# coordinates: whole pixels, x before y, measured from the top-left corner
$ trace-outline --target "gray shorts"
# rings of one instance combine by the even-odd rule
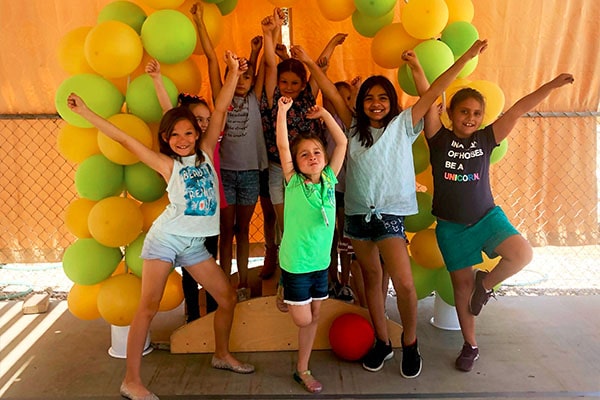
[[[228,205],[238,205],[245,206],[254,205],[257,203],[260,190],[259,170],[237,171],[221,169],[221,178],[226,200]]]
[[[190,237],[168,234],[161,232],[155,232],[151,229],[148,233],[144,241],[141,253],[141,259],[158,259],[170,263],[175,267],[186,267],[194,265],[207,260],[212,257],[205,247],[205,237]]]
[[[271,199],[272,204],[284,204],[284,178],[282,169],[280,165],[273,163],[269,163],[269,191]]]

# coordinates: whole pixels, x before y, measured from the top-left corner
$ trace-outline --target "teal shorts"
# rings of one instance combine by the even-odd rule
[[[494,249],[509,237],[520,234],[510,222],[501,208],[497,206],[492,209],[480,220],[476,224],[466,225],[437,219],[436,236],[439,248],[443,256],[446,267],[450,272],[480,264],[483,260],[481,252],[485,252],[490,259],[498,256]]]

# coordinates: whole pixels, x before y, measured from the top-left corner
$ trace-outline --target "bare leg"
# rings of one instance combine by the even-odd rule
[[[234,233],[235,221],[236,205],[229,205],[225,208],[221,209],[220,220],[220,231],[219,254],[219,263],[224,272],[227,277],[231,277],[231,271],[233,252],[232,250]]]
[[[255,209],[255,205],[245,205],[247,206],[238,205],[236,208],[236,231],[235,235],[236,239],[236,256],[239,278],[238,288],[248,288],[248,269],[249,247],[249,235],[250,223]]]
[[[491,289],[496,285],[520,271],[528,264],[530,263],[533,257],[533,251],[528,241],[520,235],[513,235],[504,240],[494,251],[501,256],[501,260],[483,280],[483,284],[486,289]]]
[[[141,367],[142,355],[150,324],[154,317],[158,309],[164,290],[166,282],[172,266],[170,263],[159,260],[144,260],[142,279],[142,289],[140,301],[137,311],[130,326],[127,343],[127,349],[126,372],[123,383],[131,394],[137,396],[144,396],[150,394],[142,382],[141,377]]]
[[[472,346],[477,346],[475,335],[475,316],[473,316],[469,310],[469,301],[474,285],[474,276],[472,268],[467,267],[450,273],[454,292],[455,306],[464,340]]]

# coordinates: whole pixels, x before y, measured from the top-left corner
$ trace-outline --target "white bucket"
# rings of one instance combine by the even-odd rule
[[[461,329],[455,307],[448,304],[436,293],[434,303],[434,314],[430,321],[431,324],[439,329],[456,331]]]
[[[127,341],[129,330],[129,326],[119,326],[111,325],[111,346],[108,350],[108,354],[115,358],[119,358],[123,359],[127,357]],[[144,349],[142,355],[144,356],[150,353],[153,349],[150,344],[150,332],[148,332],[144,346]]]

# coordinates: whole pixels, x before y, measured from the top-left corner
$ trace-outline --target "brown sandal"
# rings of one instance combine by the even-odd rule
[[[293,376],[294,380],[303,386],[308,392],[313,393],[318,393],[322,391],[323,387],[321,383],[316,379],[312,375],[310,370],[306,370],[302,372],[296,371]]]

